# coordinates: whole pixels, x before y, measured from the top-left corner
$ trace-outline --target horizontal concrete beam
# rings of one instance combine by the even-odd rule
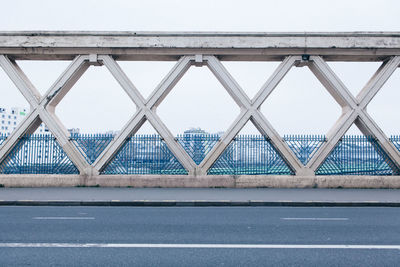
[[[79,54],[111,54],[122,60],[174,60],[181,55],[206,54],[217,55],[222,60],[278,60],[287,55],[315,54],[325,56],[325,60],[348,60],[353,61],[368,60],[382,60],[389,56],[400,55],[400,32],[336,32],[326,33],[320,32],[306,33],[258,33],[244,32],[238,33],[230,32],[69,32],[61,31],[59,32],[0,32],[0,54],[8,55],[16,59],[70,59]]]
[[[400,176],[301,176],[267,175],[243,175],[239,176],[217,175],[198,176],[184,175],[122,175],[95,175],[91,177],[80,175],[0,175],[0,185],[7,187],[62,187],[85,186],[118,187],[152,187],[171,188],[175,187],[192,188],[213,188],[217,187],[228,188],[259,188],[263,187],[274,188],[385,188],[400,189]]]

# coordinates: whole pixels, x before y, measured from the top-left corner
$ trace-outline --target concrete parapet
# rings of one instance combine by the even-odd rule
[[[213,175],[197,177],[194,176],[178,175],[96,175],[91,177],[78,175],[0,175],[0,185],[7,187],[63,187],[86,186],[115,187],[148,187],[171,188],[175,187],[190,188],[385,188],[400,189],[400,176],[299,176],[255,175],[232,176],[226,175]]]
[[[289,54],[296,55],[301,55],[305,53],[327,56],[333,60],[380,60],[388,56],[400,55],[400,32],[300,32],[296,33],[240,32],[78,32],[63,31],[49,32],[23,32],[0,32],[0,54],[12,54],[15,59],[73,59],[77,53],[84,54],[115,54],[121,59],[142,59],[172,60],[183,55],[204,54],[217,54],[224,59],[231,60],[254,60],[255,56],[267,60],[278,60]]]
[[[260,187],[285,188],[400,188],[400,151],[390,140],[367,112],[368,105],[386,82],[400,66],[400,32],[310,33],[240,33],[118,32],[0,32],[0,69],[4,70],[30,105],[31,111],[0,146],[0,163],[4,163],[24,135],[33,133],[41,123],[45,124],[77,170],[78,175],[20,175],[0,174],[0,185],[8,187],[54,187],[87,186],[122,187],[196,187],[251,188]],[[192,66],[207,67],[217,79],[242,111],[198,165],[177,141],[157,113],[157,108]],[[138,108],[131,118],[92,164],[86,161],[83,150],[76,146],[65,126],[55,112],[56,107],[90,66],[104,65]],[[260,110],[261,106],[268,98],[292,67],[308,67],[342,109],[342,114],[329,131],[324,141],[305,166]],[[283,160],[295,176],[271,175],[206,175],[241,130],[250,120]],[[152,125],[169,150],[189,175],[101,175],[129,138],[134,135],[147,120]],[[354,123],[364,135],[373,138],[386,156],[391,173],[398,176],[314,176],[348,130]],[[119,65],[118,60],[149,60],[176,61],[175,65],[147,99],[143,97]],[[251,100],[222,63],[223,60],[242,61],[282,61],[277,68]],[[16,60],[56,60],[73,60],[46,93],[42,96],[18,65]],[[377,61],[383,63],[356,97],[350,91],[329,66],[326,61]],[[110,173],[131,173],[127,170]]]

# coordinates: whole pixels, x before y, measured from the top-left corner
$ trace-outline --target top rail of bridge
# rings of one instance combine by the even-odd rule
[[[306,54],[323,56],[326,61],[382,61],[391,56],[400,55],[400,32],[261,32],[143,32],[121,31],[3,31],[0,34],[0,53],[14,59],[49,60],[69,60],[80,54],[108,54],[119,60],[177,60],[180,56],[198,54],[218,56],[220,60],[257,61],[280,61],[288,55],[301,55]]]

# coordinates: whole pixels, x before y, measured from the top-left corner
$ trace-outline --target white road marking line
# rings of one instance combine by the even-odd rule
[[[116,243],[112,244],[108,243],[0,243],[0,247],[7,248],[206,248],[210,249],[213,248],[236,249],[361,249],[390,250],[400,250],[400,245],[318,245],[284,244],[154,244]]]
[[[31,219],[40,220],[93,220],[96,218],[92,217],[34,217]]]
[[[346,221],[350,219],[348,218],[312,218],[314,217],[306,218],[299,218],[294,217],[290,218],[281,218],[281,220],[302,220],[319,221]]]

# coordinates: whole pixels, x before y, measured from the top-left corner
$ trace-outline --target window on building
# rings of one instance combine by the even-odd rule
[[[4,130],[4,126],[1,126],[1,129]]]
[[[16,122],[14,122],[14,125],[16,125]]]
[[[9,120],[8,122],[9,126],[11,123]]]
[[[14,119],[16,119],[16,116],[14,116]]]
[[[6,121],[2,120],[2,124],[4,124],[4,122]]]
[[[3,113],[2,118],[5,118],[5,115]]]
[[[11,117],[9,114],[8,116],[9,120]]]

